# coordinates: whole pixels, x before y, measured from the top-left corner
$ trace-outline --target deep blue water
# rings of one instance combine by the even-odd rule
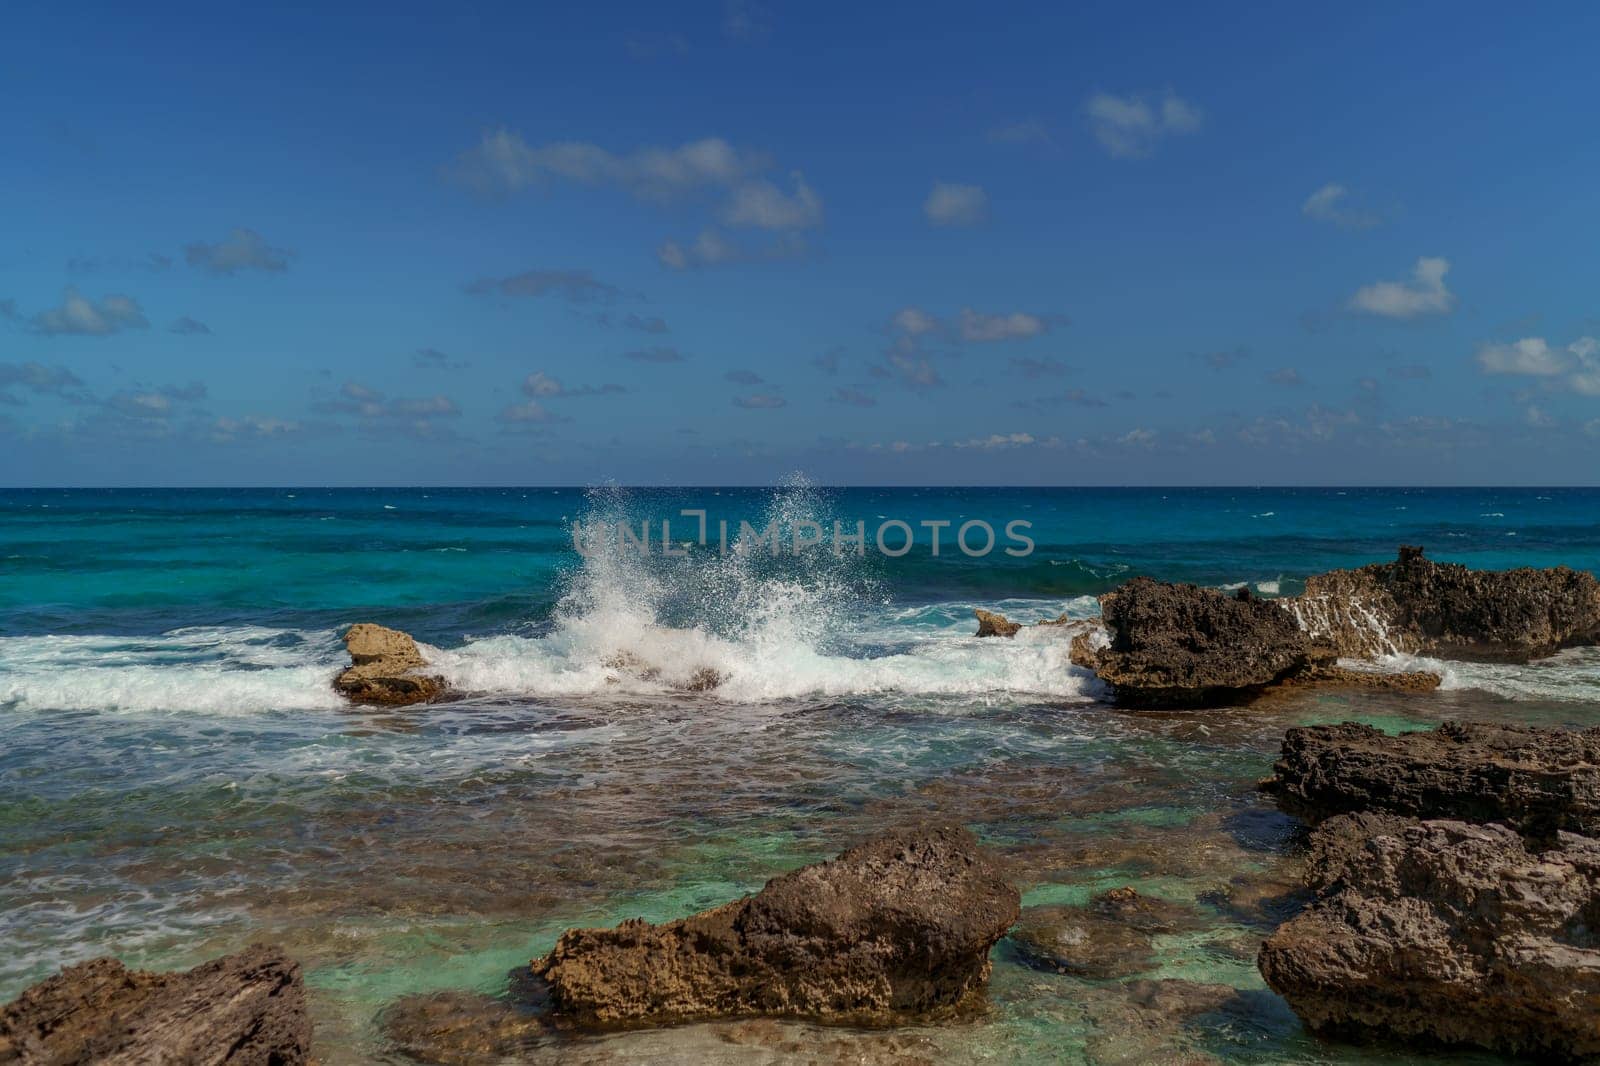
[[[321,626],[364,611],[442,641],[547,619],[560,593],[560,576],[581,561],[571,547],[570,522],[598,513],[591,494],[579,489],[299,489],[193,490],[0,490],[0,635],[56,633],[157,633],[182,625]],[[870,558],[860,567],[895,599],[913,604],[968,597],[1062,597],[1103,592],[1135,573],[1209,584],[1282,579],[1286,595],[1310,572],[1391,558],[1398,543],[1423,543],[1433,557],[1488,568],[1560,564],[1600,569],[1600,489],[819,489],[813,508],[824,525],[901,519],[916,527],[919,545],[902,559]],[[680,537],[695,524],[678,516],[680,508],[705,508],[713,521],[755,519],[771,504],[771,489],[693,489],[606,493],[598,514],[625,512],[634,520],[672,520]],[[983,518],[1001,532],[1009,520],[1031,521],[1035,551],[1024,559],[996,552],[975,560],[947,547],[933,559],[924,520],[961,522]]]

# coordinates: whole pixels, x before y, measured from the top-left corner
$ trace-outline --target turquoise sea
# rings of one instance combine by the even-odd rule
[[[796,483],[767,489],[392,489],[0,490],[0,942],[0,1001],[64,964],[107,953],[154,968],[189,965],[259,938],[280,941],[306,965],[323,1063],[405,1062],[381,1031],[383,1010],[401,997],[460,988],[493,992],[568,926],[675,917],[758,888],[769,875],[831,854],[883,825],[934,817],[964,822],[1007,858],[1029,906],[1075,902],[1124,884],[1192,907],[1186,932],[1157,936],[1144,970],[1111,980],[1037,971],[1002,941],[986,1006],[974,1020],[884,1033],[777,1023],[701,1026],[534,1042],[522,1060],[574,1062],[781,1062],[818,1047],[829,1062],[1418,1062],[1415,1052],[1315,1041],[1256,976],[1254,946],[1294,904],[1296,827],[1254,795],[1288,725],[1355,718],[1396,730],[1453,717],[1600,725],[1600,654],[1577,650],[1525,667],[1439,663],[1445,689],[1428,695],[1306,693],[1245,707],[1176,714],[1116,712],[1048,629],[1010,641],[974,639],[973,607],[992,607],[1020,620],[1094,614],[1094,596],[1137,574],[1292,596],[1312,572],[1389,559],[1403,542],[1478,568],[1563,564],[1600,572],[1600,489],[824,489]],[[413,632],[463,699],[399,712],[347,708],[328,686],[345,659],[338,635],[359,620]],[[671,525],[676,549],[574,551],[573,521]],[[1148,1006],[1152,979],[1232,986],[1238,995],[1193,1017]],[[786,550],[718,550],[717,522],[778,527]],[[872,530],[898,519],[918,531],[910,551],[892,558],[873,550]],[[951,547],[954,530],[981,519],[1001,542],[978,558]],[[708,666],[726,679],[714,693],[684,694],[673,685]],[[827,537],[862,522],[868,549],[834,552]],[[1024,521],[1031,554],[1005,555],[1005,526]],[[789,551],[800,529],[824,531],[824,544]],[[711,543],[695,545],[697,520],[681,511],[706,511]],[[937,557],[925,522],[949,522]],[[651,668],[618,672],[618,655]]]

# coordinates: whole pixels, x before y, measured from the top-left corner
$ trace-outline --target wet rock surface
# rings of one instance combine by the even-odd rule
[[[681,920],[654,926],[636,919],[612,929],[569,929],[548,956],[534,962],[532,971],[549,984],[552,1013],[561,1022],[583,1026],[644,1024],[747,1015],[789,1015],[878,1022],[934,1014],[957,1006],[981,989],[991,970],[987,952],[1019,916],[1019,893],[1003,880],[995,861],[964,828],[941,826],[896,830],[846,851],[834,860],[805,867],[771,880],[761,892]]]
[[[539,991],[525,980],[507,997],[495,997],[478,993],[454,991],[406,997],[385,1010],[379,1021],[389,1045],[411,1059],[440,1066],[492,1066],[534,1050],[552,1030],[540,1011]]]
[[[1011,621],[1002,614],[978,608],[973,611],[978,623],[977,637],[1012,637],[1023,628],[1021,623]]]
[[[1346,656],[1368,657],[1389,652],[1423,653],[1454,659],[1522,662],[1549,655],[1565,647],[1600,643],[1600,584],[1592,574],[1563,567],[1501,571],[1473,570],[1459,564],[1440,564],[1426,558],[1421,547],[1402,546],[1396,561],[1308,577],[1304,594],[1294,605],[1309,626]]]
[[[1231,596],[1214,589],[1136,578],[1100,599],[1104,622],[1110,633],[1110,643],[1096,650],[1086,641],[1073,643],[1073,662],[1095,671],[1100,679],[1111,684],[1119,705],[1156,708],[1204,706],[1234,702],[1257,693],[1271,685],[1333,665],[1335,654],[1331,646],[1314,639],[1303,630],[1292,615],[1273,602],[1258,599],[1245,588]]]
[[[1267,982],[1313,1030],[1332,1035],[1368,1036],[1483,1047],[1514,1054],[1575,1060],[1600,1054],[1600,865],[1600,841],[1560,832],[1549,849],[1535,852],[1509,827],[1441,820],[1415,821],[1392,815],[1364,814],[1333,817],[1314,833],[1309,866],[1318,901],[1268,938],[1257,961]]]
[[[1088,906],[1043,906],[1026,908],[1009,938],[1022,960],[1037,969],[1094,978],[1124,977],[1150,969],[1155,959],[1151,935],[1196,927],[1198,916],[1188,907],[1138,893],[1131,888],[1118,888],[1097,895]]]
[[[1577,731],[1510,725],[1446,723],[1433,730],[1390,735],[1358,722],[1288,729],[1273,776],[1261,785],[1284,809],[1313,821],[1348,812],[1381,811],[1428,818],[1452,818],[1477,822],[1504,822],[1526,834],[1545,837],[1559,829],[1600,834],[1600,729]]]
[[[346,632],[344,641],[353,663],[334,680],[334,688],[354,702],[387,705],[407,705],[431,700],[443,694],[446,687],[442,678],[418,673],[427,664],[415,642],[408,634],[371,623],[357,623]]]
[[[29,1066],[73,1066],[163,1063],[203,1066],[295,1066],[308,1061],[312,1033],[300,967],[277,948],[257,945],[178,974],[130,970],[113,958],[102,958],[72,966],[26,990],[18,999],[0,1008],[0,1062]]]

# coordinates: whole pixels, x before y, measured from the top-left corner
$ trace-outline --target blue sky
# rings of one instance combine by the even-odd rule
[[[1600,15],[1592,5],[1349,5],[814,5],[712,0],[680,5],[263,6],[22,4],[7,10],[0,306],[0,482],[11,484],[396,484],[769,483],[796,469],[831,484],[1595,483],[1600,448],[1599,77],[1592,56]]]

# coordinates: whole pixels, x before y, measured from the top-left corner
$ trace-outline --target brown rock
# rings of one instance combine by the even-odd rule
[[[1072,644],[1073,661],[1092,669],[1111,686],[1118,704],[1154,708],[1217,705],[1253,697],[1268,686],[1333,665],[1334,650],[1304,633],[1292,615],[1273,602],[1259,599],[1243,587],[1232,597],[1213,589],[1137,578],[1100,598],[1104,621],[1111,634],[1110,644],[1096,651],[1086,639]]]
[[[297,1066],[308,1061],[312,1032],[300,968],[278,948],[256,945],[181,973],[157,973],[129,970],[113,958],[101,958],[70,967],[30,988],[0,1011],[0,1062],[28,1066],[132,1066],[157,1063],[190,1066]]]
[[[495,1066],[526,1053],[552,1034],[550,1027],[530,1005],[510,998],[498,998],[471,992],[443,992],[404,998],[386,1009],[380,1019],[383,1032],[393,1047],[412,1058],[440,1066]]]
[[[1023,628],[1021,624],[1011,621],[1001,614],[978,608],[974,612],[979,624],[976,637],[1012,637]]]
[[[1567,1059],[1600,1055],[1600,942],[1594,933],[1600,913],[1600,841],[1561,832],[1550,850],[1531,852],[1513,830],[1499,825],[1476,826],[1457,821],[1413,821],[1383,814],[1332,818],[1314,833],[1310,866],[1319,901],[1275,932],[1264,944],[1257,964],[1270,987],[1284,998],[1310,1029],[1332,1035],[1387,1037],[1452,1045],[1475,1045],[1517,1055]]]
[[[1333,643],[1344,656],[1366,657],[1393,652],[1430,654],[1453,659],[1521,662],[1549,655],[1565,647],[1600,643],[1600,583],[1589,573],[1563,567],[1501,571],[1471,570],[1459,564],[1439,564],[1425,558],[1421,547],[1402,546],[1395,562],[1329,572],[1308,578],[1304,595],[1287,603],[1308,629]]]
[[[990,970],[988,951],[1018,917],[1019,893],[1001,879],[997,865],[966,829],[947,826],[896,830],[848,850],[834,860],[801,868],[772,880],[760,893],[660,926],[633,919],[613,929],[576,929],[563,934],[549,955],[533,963],[533,972],[548,982],[555,1016],[577,1025],[645,1024],[742,1015],[787,1015],[876,1022],[940,1013],[963,1003],[982,989]]]
[[[1510,725],[1447,723],[1433,730],[1389,735],[1362,723],[1346,723],[1288,729],[1273,776],[1261,785],[1284,809],[1314,822],[1341,813],[1372,810],[1421,817],[1507,823],[1527,835],[1548,836],[1559,829],[1600,835],[1600,729],[1578,731]]]
[[[393,705],[407,705],[434,699],[443,693],[446,687],[443,678],[416,673],[427,664],[413,638],[402,632],[370,623],[359,623],[349,628],[344,639],[353,664],[335,679],[334,687],[354,702]]]

